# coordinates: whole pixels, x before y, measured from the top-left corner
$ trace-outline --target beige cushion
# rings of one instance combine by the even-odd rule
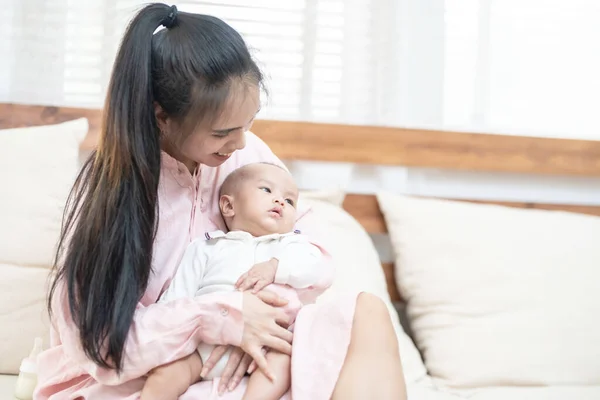
[[[312,191],[306,190],[301,190],[300,193],[299,200],[300,206],[304,206],[302,204],[303,200],[317,200],[331,204],[341,207],[345,198],[345,192],[342,190],[331,189],[333,190],[316,190]]]
[[[561,212],[515,209],[505,207],[438,200],[413,198],[382,193],[378,198],[387,223],[396,257],[396,276],[399,289],[408,303],[408,314],[416,341],[431,375],[441,383],[453,387],[468,387],[519,385],[596,385],[600,384],[600,277],[600,218]]]
[[[321,221],[319,235],[325,246],[331,253],[335,263],[336,275],[331,289],[322,296],[318,301],[325,301],[332,296],[345,292],[365,291],[379,296],[387,306],[397,334],[406,382],[414,382],[426,375],[426,371],[419,354],[411,340],[401,328],[397,314],[392,305],[387,290],[386,282],[376,250],[369,236],[359,223],[340,207],[321,201],[304,199],[305,204],[312,206],[315,218]]]
[[[4,264],[0,264],[0,328],[0,373],[18,373],[21,360],[28,355],[32,348],[35,337],[43,337],[45,346],[48,345],[49,324],[46,309],[46,290],[49,270],[44,268],[26,267]]]
[[[0,205],[0,261],[18,265],[49,266],[52,262],[59,233],[64,205],[78,170],[79,144],[89,130],[86,118],[55,125],[0,130],[0,185],[3,189]]]
[[[0,130],[0,186],[4,188],[0,200],[0,373],[17,373],[21,360],[29,354],[35,337],[41,336],[47,346],[49,327],[45,304],[47,276],[53,259],[57,240],[59,235],[64,204],[79,168],[79,143],[87,133],[88,124],[86,119],[78,119],[70,122],[49,126]]]
[[[600,386],[553,386],[551,387],[511,387],[489,388],[473,391],[473,393],[466,393],[463,395],[465,399],[474,400],[566,400],[596,400],[600,399]]]

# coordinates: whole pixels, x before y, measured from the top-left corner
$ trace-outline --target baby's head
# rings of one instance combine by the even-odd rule
[[[298,189],[290,173],[277,165],[262,163],[253,163],[240,168],[231,173],[225,180],[220,191],[219,204],[222,215],[229,230],[245,231],[255,236],[260,236],[277,233],[287,233],[292,231],[296,220],[296,205],[298,198]]]

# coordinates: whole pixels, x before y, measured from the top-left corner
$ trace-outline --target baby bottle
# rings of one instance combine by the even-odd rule
[[[40,354],[42,350],[42,338],[37,337],[34,342],[34,346],[29,356],[21,361],[20,372],[17,380],[14,394],[17,399],[22,400],[31,400],[37,383],[37,360],[38,354]]]

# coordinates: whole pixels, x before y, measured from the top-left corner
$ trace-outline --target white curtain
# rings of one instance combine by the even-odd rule
[[[180,10],[213,14],[226,20],[243,34],[269,78],[270,95],[261,118],[271,118],[369,124],[421,126],[552,136],[600,138],[600,119],[596,117],[600,101],[600,2],[593,0],[231,0],[197,1],[176,2]],[[117,45],[127,22],[145,2],[136,0],[5,0],[1,8],[0,47],[4,62],[0,63],[0,101],[92,107],[101,106]]]
[[[212,14],[223,18],[243,34],[269,79],[270,96],[259,117],[263,118],[438,128],[548,136],[600,139],[600,0],[224,0],[202,1],[177,1],[180,10]],[[4,0],[0,12],[0,101],[90,107],[101,107],[117,46],[127,22],[144,2],[137,0]],[[300,187],[310,189],[340,187],[351,192],[373,192],[379,190],[443,197],[600,204],[600,183],[599,179],[551,178],[412,169],[303,163],[289,163]],[[386,262],[386,239],[374,237]]]

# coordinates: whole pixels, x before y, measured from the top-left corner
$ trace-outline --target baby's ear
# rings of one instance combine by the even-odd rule
[[[220,198],[219,202],[219,206],[223,217],[226,218],[230,218],[234,216],[235,214],[233,204],[233,197],[229,195],[222,195]]]

